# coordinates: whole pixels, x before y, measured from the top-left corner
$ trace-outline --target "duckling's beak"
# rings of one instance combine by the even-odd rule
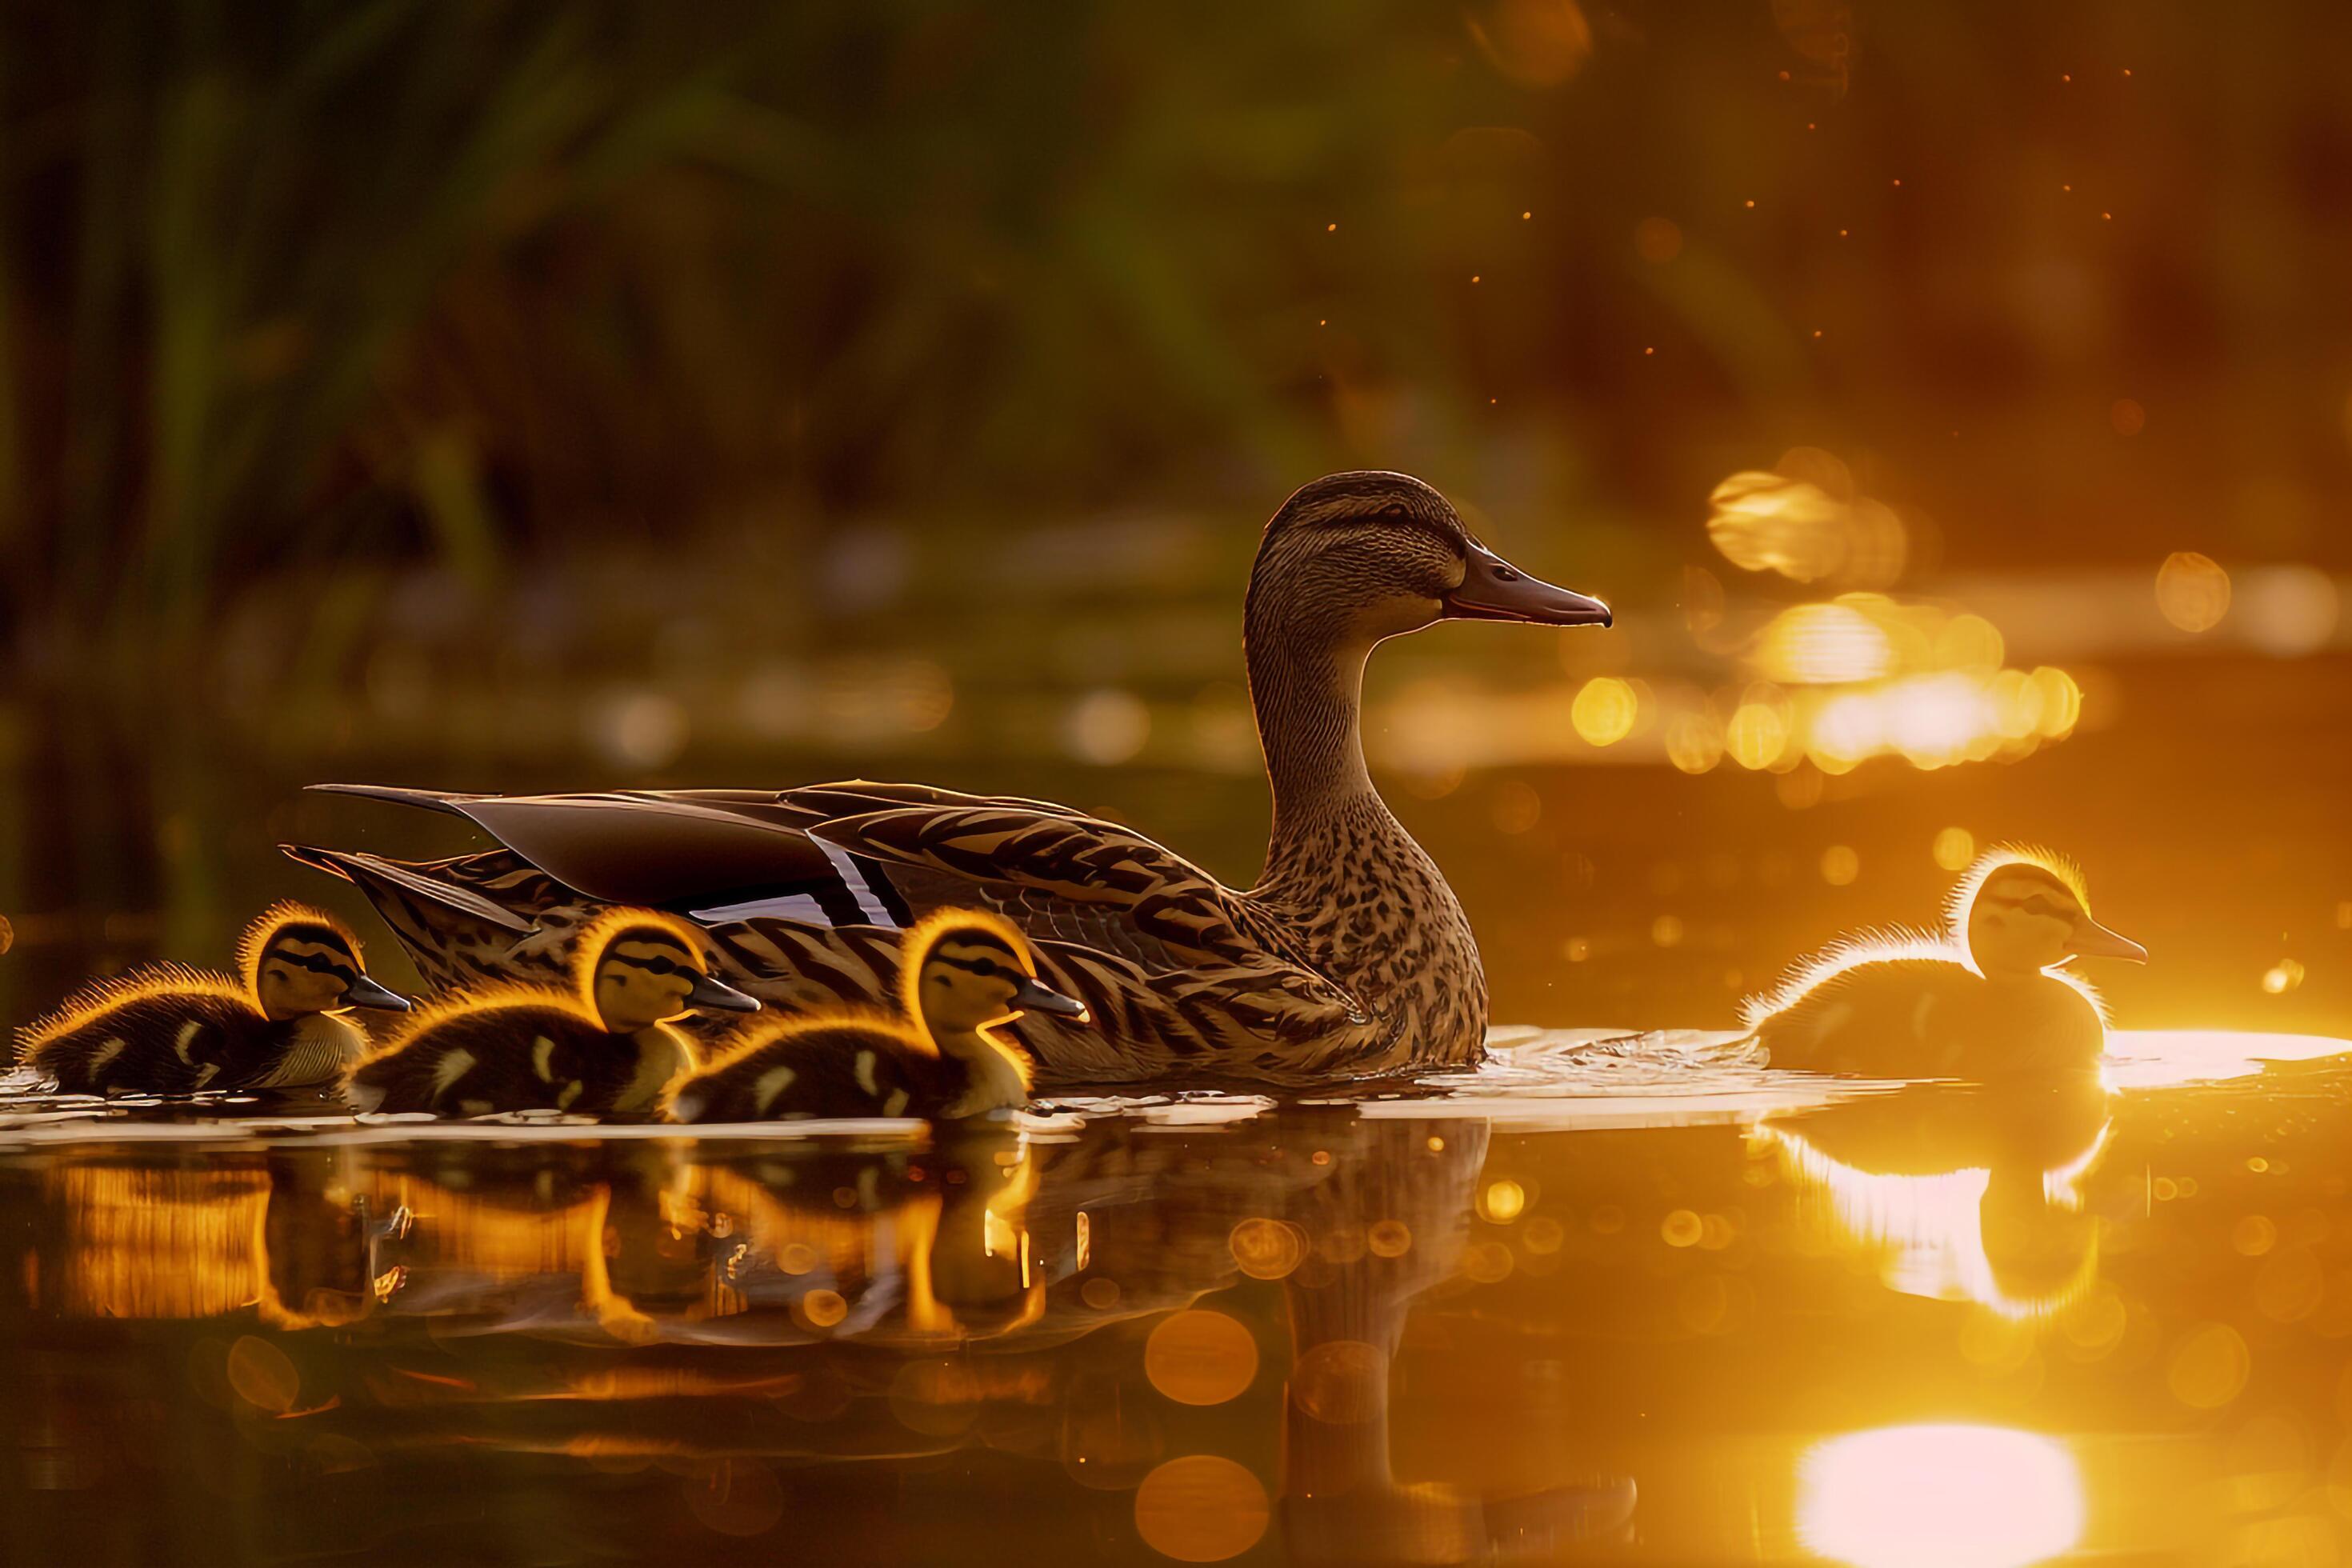
[[[1085,1004],[1044,985],[1033,978],[1024,977],[1017,985],[1012,1004],[1021,1010],[1066,1017],[1080,1023],[1090,1023],[1090,1012]]]
[[[2079,958],[2105,958],[2137,963],[2148,963],[2149,955],[2145,947],[2085,916],[2077,925],[2073,939],[2074,955]]]
[[[342,1005],[397,1012],[410,1011],[410,1000],[362,974],[353,980],[343,995]]]
[[[697,975],[686,999],[695,1008],[727,1012],[751,1013],[760,1011],[762,1005],[758,999],[707,974]]]
[[[1447,617],[1495,620],[1560,626],[1612,626],[1612,611],[1602,601],[1525,575],[1492,552],[1473,542],[1466,549],[1466,571],[1463,584],[1443,596],[1444,613]]]

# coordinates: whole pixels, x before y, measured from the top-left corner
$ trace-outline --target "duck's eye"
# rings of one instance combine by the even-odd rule
[[[663,957],[656,957],[645,962],[643,966],[654,974],[666,976],[677,973],[679,966],[675,961]]]
[[[1407,509],[1401,503],[1391,503],[1382,508],[1381,516],[1386,520],[1402,521],[1407,516]]]

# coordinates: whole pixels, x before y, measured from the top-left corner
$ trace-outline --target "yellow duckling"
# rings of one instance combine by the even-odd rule
[[[188,1093],[208,1089],[286,1088],[331,1082],[366,1051],[367,1036],[343,1014],[352,1007],[406,1011],[409,1002],[367,977],[357,937],[337,917],[309,905],[280,901],[248,925],[237,944],[236,977],[171,964],[152,965],[81,990],[18,1035],[18,1061],[52,1078],[59,1090],[75,1093]]]
[[[605,910],[581,933],[575,952],[575,993],[520,984],[460,994],[421,1009],[411,1025],[352,1070],[346,1081],[347,1098],[358,1110],[472,1115],[539,1108],[593,1113],[651,1110],[669,1081],[696,1066],[695,1047],[669,1023],[698,1008],[757,1012],[760,1003],[711,976],[702,946],[686,921],[649,910],[620,907]]]
[[[982,911],[952,908],[928,918],[907,934],[899,985],[905,1017],[862,1011],[787,1020],[751,1029],[721,1059],[676,1086],[667,1107],[672,1119],[688,1122],[913,1115],[937,1119],[964,1118],[1019,1107],[1028,1100],[1031,1068],[1021,1047],[994,1031],[1030,1011],[1083,1022],[1088,1017],[1085,1005],[1039,984],[1029,944],[1008,921]]]
[[[2005,845],[1987,852],[1962,876],[1948,904],[1948,930],[1941,935],[1900,929],[1844,939],[1797,968],[1777,990],[1744,1003],[1741,1017],[1777,1067],[1889,1077],[1986,1077],[2095,1067],[2105,1049],[2105,1013],[2095,989],[2059,966],[2074,958],[2105,957],[2143,963],[2147,951],[2092,918],[2084,877],[2073,863],[2042,849]]]

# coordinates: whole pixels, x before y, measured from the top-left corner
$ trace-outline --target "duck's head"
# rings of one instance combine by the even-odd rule
[[[931,916],[908,934],[902,983],[908,1014],[922,1020],[936,1040],[965,1037],[1032,1011],[1084,1022],[1090,1018],[1085,1004],[1040,984],[1030,947],[1019,930],[1000,917],[974,910],[951,910]]]
[[[711,976],[704,948],[692,927],[677,918],[646,910],[617,908],[606,910],[581,931],[575,952],[576,973],[587,1005],[613,1033],[628,1033],[674,1019],[698,1009],[744,1013],[759,1011],[759,1001]]]
[[[248,926],[238,943],[238,971],[255,1003],[268,1019],[279,1021],[357,1007],[408,1011],[409,1001],[367,977],[358,939],[338,917],[311,906],[289,901],[275,904]]]
[[[1363,647],[1450,618],[1505,621],[1559,626],[1610,626],[1612,611],[1600,600],[1527,576],[1474,538],[1445,497],[1425,483],[1401,473],[1359,471],[1330,475],[1304,485],[1288,499],[1265,527],[1250,584],[1249,617],[1254,637],[1315,631]]]
[[[2006,846],[1989,851],[1973,865],[1955,890],[1950,910],[1955,936],[1962,942],[1984,975],[2033,975],[2077,957],[2103,957],[2144,963],[2149,955],[2141,945],[2104,926],[2091,916],[2084,877],[2070,860],[2028,847]]]

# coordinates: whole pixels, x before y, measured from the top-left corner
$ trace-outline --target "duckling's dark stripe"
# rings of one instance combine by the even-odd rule
[[[304,969],[313,973],[333,975],[349,984],[357,979],[357,971],[352,967],[335,963],[322,954],[311,954],[299,958],[273,948],[265,957],[264,963],[275,961],[291,967]]]
[[[691,967],[667,956],[643,958],[630,955],[608,949],[603,956],[603,962],[623,963],[658,974],[672,974]]]

